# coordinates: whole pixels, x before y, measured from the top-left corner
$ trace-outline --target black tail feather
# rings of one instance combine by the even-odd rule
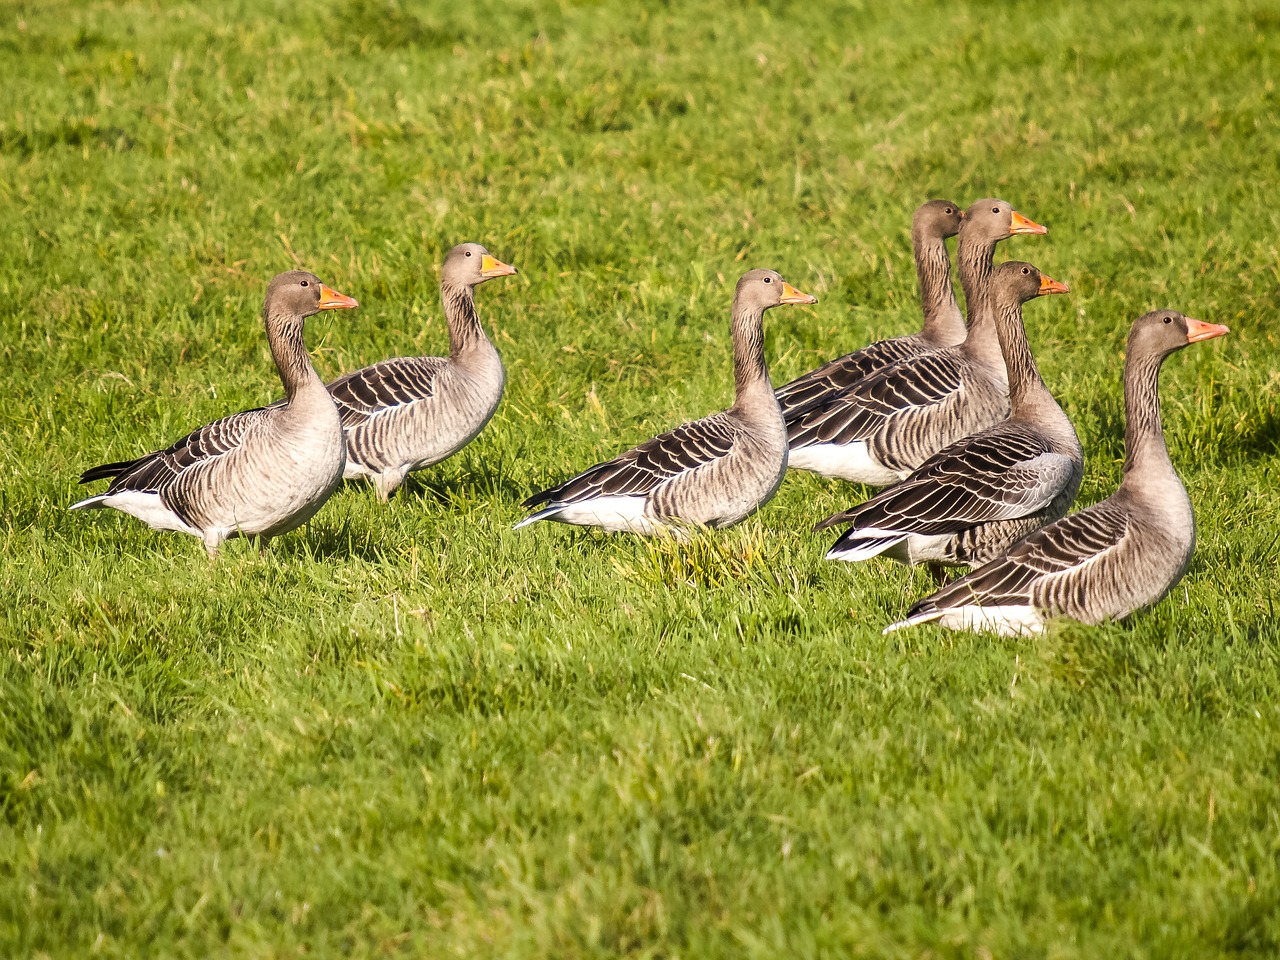
[[[112,479],[125,472],[140,461],[134,460],[114,462],[96,466],[84,471],[79,479],[79,483],[84,484],[103,479]]]

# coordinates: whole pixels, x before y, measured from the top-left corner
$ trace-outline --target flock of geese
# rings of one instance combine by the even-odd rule
[[[925,320],[919,333],[882,340],[838,358],[774,390],[764,356],[763,316],[773,306],[816,303],[772,270],[750,270],[737,282],[731,313],[735,399],[730,409],[676,427],[524,501],[534,512],[515,527],[547,520],[638,534],[683,537],[692,529],[730,527],[769,501],[789,467],[886,489],[816,525],[845,528],[826,557],[855,562],[878,556],[928,567],[941,585],[884,632],[934,620],[945,627],[1015,634],[1039,632],[1056,615],[1091,623],[1124,617],[1164,596],[1186,571],[1195,544],[1192,505],[1170,461],[1161,428],[1157,379],[1164,358],[1185,346],[1229,331],[1164,308],[1138,317],[1129,334],[1124,373],[1126,457],[1120,486],[1107,500],[1069,515],[1084,472],[1079,437],[1039,374],[1021,319],[1024,303],[1069,289],[1025,262],[994,263],[995,245],[1013,235],[1048,232],[1001,200],[983,198],[964,210],[951,201],[931,200],[914,212],[912,238]],[[506,382],[502,362],[479,322],[473,291],[480,283],[518,272],[476,243],[449,250],[441,272],[441,295],[450,338],[450,356],[387,359],[324,384],[312,365],[302,335],[305,320],[321,311],[359,306],[306,271],[282,272],[268,285],[263,311],[268,342],[284,386],[284,400],[204,425],[163,450],[86,470],[80,482],[110,479],[108,489],[70,508],[115,507],[154,528],[199,536],[212,558],[226,539],[244,535],[265,542],[308,521],[345,478],[366,477],[385,502],[410,473],[450,457],[478,435],[496,410]],[[967,318],[956,305],[946,240],[955,236]],[[969,566],[972,572],[948,582],[946,568]]]

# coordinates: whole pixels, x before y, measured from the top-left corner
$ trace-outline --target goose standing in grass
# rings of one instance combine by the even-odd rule
[[[1039,296],[1068,293],[1068,288],[1025,262],[1009,261],[996,268],[993,277],[997,330],[1008,374],[1011,409],[1009,418],[983,431],[953,443],[924,462],[911,476],[858,506],[823,520],[817,529],[852,523],[827,554],[828,559],[856,562],[881,554],[908,564],[927,563],[940,580],[940,566],[977,565],[993,559],[1030,532],[1063,516],[1076,496],[1082,476],[1083,453],[1075,430],[1041,379],[1022,322],[1022,304]]]
[[[919,333],[880,340],[854,352],[830,361],[777,389],[776,394],[785,419],[789,421],[820,399],[846,389],[855,382],[890,364],[962,342],[967,334],[964,319],[955,299],[946,240],[956,235],[964,218],[964,211],[953,200],[930,200],[916,210],[912,219],[912,244],[921,297],[923,326]]]
[[[505,373],[499,354],[481,327],[475,306],[474,287],[490,279],[517,274],[516,268],[495,258],[480,244],[466,243],[451,248],[442,266],[440,289],[450,340],[450,357],[410,357],[389,359],[342,376],[327,387],[341,416],[347,451],[345,478],[369,477],[380,500],[386,502],[410,472],[440,462],[463,448],[480,433],[495,411],[504,391]]]
[[[970,326],[963,342],[890,365],[809,406],[788,422],[790,466],[835,478],[880,486],[897,482],[946,445],[996,423],[1009,413],[1007,374],[999,350],[990,285],[995,244],[1015,234],[1045,234],[1047,229],[1027,219],[1002,200],[980,199],[967,210],[959,232],[957,255]]]
[[[677,427],[524,502],[526,507],[543,507],[515,527],[546,520],[640,534],[676,533],[690,526],[726,527],[738,522],[773,497],[785,473],[787,461],[786,428],[770,382],[764,353],[763,312],[780,304],[814,304],[817,298],[797,291],[775,271],[758,269],[746,273],[737,284],[733,302],[731,327],[736,400],[729,410]]]
[[[886,627],[885,633],[931,620],[951,629],[986,630],[1009,636],[1042,632],[1048,618],[1062,615],[1091,625],[1123,617],[1164,597],[1185,574],[1196,542],[1192,504],[1170,461],[1160,421],[1158,374],[1164,358],[1188,344],[1225,335],[1229,328],[1185,317],[1174,310],[1151,311],[1136,321],[1129,335],[1124,380],[1126,457],[1121,485],[1110,498],[1033,532],[1000,557],[913,605],[906,619]]]
[[[141,519],[154,529],[177,531],[200,537],[212,559],[225,539],[237,536],[256,537],[263,548],[270,538],[298,527],[316,512],[341,481],[345,459],[341,427],[336,408],[311,363],[303,337],[305,319],[322,310],[358,307],[357,301],[332,290],[311,273],[292,271],[277,275],[268,286],[263,312],[268,342],[287,395],[281,404],[234,414],[197,429],[168,448],[133,460],[101,465],[84,472],[80,483],[111,478],[107,491],[74,504],[70,509],[109,506]]]

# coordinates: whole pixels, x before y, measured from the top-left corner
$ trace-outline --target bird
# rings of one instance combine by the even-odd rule
[[[341,426],[335,406],[310,361],[303,336],[305,319],[323,310],[356,308],[359,302],[326,286],[312,272],[290,271],[275,276],[269,283],[262,310],[268,342],[287,396],[279,405],[236,413],[196,429],[167,448],[134,459],[92,467],[81,475],[80,483],[111,479],[107,492],[78,501],[70,509],[110,507],[139,518],[155,530],[180,532],[201,538],[211,560],[226,539],[238,536],[255,537],[264,550],[268,539],[294,529],[312,517],[340,483],[345,459]]]
[[[450,340],[449,357],[405,357],[388,359],[341,376],[327,386],[342,420],[346,449],[345,479],[368,477],[381,501],[387,501],[410,472],[438,463],[459,451],[479,434],[492,417],[504,392],[505,374],[499,354],[482,329],[475,307],[474,287],[488,280],[518,274],[516,268],[493,257],[483,245],[467,242],[453,247],[444,258],[439,287]]]
[[[777,389],[776,393],[784,416],[788,421],[821,398],[848,388],[855,382],[892,363],[962,342],[966,335],[964,318],[956,302],[952,285],[946,239],[957,235],[965,213],[955,201],[936,199],[922,204],[913,214],[911,235],[924,321],[921,332],[877,341],[861,349],[830,361]]]
[[[997,267],[992,278],[997,329],[1009,377],[1010,417],[985,430],[955,442],[928,459],[906,479],[856,507],[831,516],[817,525],[819,530],[847,522],[853,524],[828,551],[827,559],[855,562],[881,554],[908,564],[927,563],[939,580],[942,566],[978,565],[995,558],[1028,533],[1064,515],[1077,494],[1083,471],[1083,452],[1075,430],[1041,379],[1023,327],[1022,304],[1039,296],[1069,293],[1069,288],[1027,263],[1012,260]]]
[[[1133,324],[1128,340],[1124,374],[1125,458],[1120,486],[1110,497],[1035,531],[994,560],[914,604],[904,619],[885,628],[884,633],[935,620],[945,628],[995,632],[1007,636],[1040,634],[1051,617],[1064,616],[1089,625],[1123,618],[1162,599],[1185,574],[1194,551],[1195,529],[1193,506],[1170,460],[1160,420],[1158,375],[1165,358],[1188,345],[1225,335],[1230,328],[1188,317],[1173,309],[1148,312]]]
[[[1047,228],[1031,221],[1002,200],[985,198],[969,206],[958,234],[957,259],[968,312],[968,332],[963,342],[892,364],[803,409],[787,422],[791,467],[849,481],[883,487],[903,479],[922,462],[948,444],[994,424],[1008,414],[1007,372],[1000,354],[989,287],[995,244],[1015,234],[1047,234]]]
[[[794,289],[776,270],[756,269],[743,274],[734,291],[731,326],[736,401],[728,410],[682,425],[524,501],[525,507],[541,509],[516,525],[516,529],[543,520],[598,527],[607,531],[682,537],[693,527],[724,528],[741,520],[773,497],[785,473],[787,458],[785,427],[771,384],[764,354],[763,312],[781,304],[813,304],[817,298]]]

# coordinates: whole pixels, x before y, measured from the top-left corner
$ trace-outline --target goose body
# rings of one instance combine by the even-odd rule
[[[740,279],[735,292],[732,326],[736,400],[729,410],[681,425],[524,502],[527,507],[539,509],[516,527],[547,520],[647,535],[680,531],[690,527],[726,527],[738,522],[773,497],[786,471],[787,456],[785,425],[769,380],[763,352],[763,312],[775,305],[817,302],[813,297],[795,290],[772,270],[751,270]]]
[[[887,366],[841,391],[830,393],[788,419],[789,462],[792,467],[854,482],[883,486],[902,480],[929,457],[951,443],[995,424],[1009,413],[1007,373],[999,350],[990,285],[995,244],[1014,234],[1043,234],[1047,230],[1022,216],[1004,201],[989,199],[970,205],[959,231],[958,258],[969,314],[969,331],[960,344],[935,350]]]
[[[1014,261],[1000,265],[994,273],[998,330],[1010,379],[1011,415],[1007,420],[954,443],[929,458],[905,480],[860,505],[824,520],[819,529],[847,522],[853,525],[834,544],[826,558],[858,562],[880,554],[910,564],[925,562],[950,566],[983,563],[996,557],[1020,538],[1065,514],[1079,488],[1084,458],[1076,433],[1040,378],[1021,322],[1021,303],[1041,295],[1068,292],[1066,287],[1027,264]]]
[[[257,536],[261,542],[299,526],[314,515],[340,482],[345,460],[341,427],[336,409],[310,362],[303,339],[303,321],[320,310],[356,307],[357,302],[326,287],[313,274],[293,271],[276,276],[269,286],[264,309],[268,340],[287,393],[285,403],[231,415],[199,428],[168,447],[136,459],[101,465],[83,473],[81,483],[110,478],[108,491],[75,503],[70,510],[108,506],[139,518],[154,529],[175,531],[201,537],[211,558],[226,539],[236,536]]]
[[[965,322],[956,302],[951,280],[946,238],[956,236],[965,214],[956,202],[945,200],[930,200],[916,210],[912,222],[912,240],[924,320],[922,329],[917,333],[877,341],[861,349],[830,361],[777,389],[776,394],[785,419],[789,421],[817,401],[847,389],[859,380],[887,366],[941,348],[959,344],[966,336]]]
[[[905,620],[889,625],[887,632],[934,620],[946,628],[989,631],[1007,635],[1039,633],[1051,617],[1065,616],[1090,625],[1124,617],[1161,599],[1185,574],[1196,543],[1192,504],[1170,461],[1160,424],[1157,374],[1165,357],[1182,346],[1228,333],[1228,328],[1187,318],[1175,311],[1161,310],[1141,316],[1131,331],[1125,372],[1126,458],[1122,482],[1113,496],[1037,530],[996,559],[913,605]]]
[[[481,432],[496,410],[504,389],[505,373],[498,353],[481,328],[474,304],[474,287],[488,279],[516,274],[515,268],[494,258],[478,243],[455,246],[446,257],[441,273],[441,297],[450,335],[449,357],[412,357],[388,359],[342,376],[327,387],[342,420],[346,449],[345,478],[368,477],[381,500],[387,500],[410,472],[440,462],[463,448]]]

